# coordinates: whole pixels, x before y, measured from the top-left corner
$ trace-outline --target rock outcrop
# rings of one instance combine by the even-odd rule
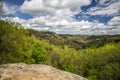
[[[62,71],[46,65],[34,64],[29,65],[22,63],[18,63],[20,64],[9,64],[1,65],[0,68],[0,80],[88,80],[84,78],[75,74],[70,73],[68,72]]]

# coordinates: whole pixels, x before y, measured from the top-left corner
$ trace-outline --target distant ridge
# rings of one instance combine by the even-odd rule
[[[48,41],[52,44],[60,46],[58,45],[60,45],[64,47],[64,46],[68,46],[68,47],[77,49],[77,50],[81,49],[90,48],[96,47],[100,47],[108,43],[114,42],[115,43],[120,42],[120,35],[77,35],[63,34],[57,34],[53,32],[45,31],[38,31],[31,29],[29,29],[30,33],[30,35],[34,35],[35,36],[39,39],[43,39]]]

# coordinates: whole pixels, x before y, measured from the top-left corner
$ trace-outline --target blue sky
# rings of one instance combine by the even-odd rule
[[[94,15],[96,16],[90,15],[86,15],[86,16],[90,17],[86,19],[90,21],[96,20],[96,19],[100,21],[100,22],[107,23],[112,17],[113,16],[108,16]],[[24,2],[24,0],[5,0],[5,3],[10,6],[14,5],[21,6]],[[31,15],[24,13],[23,13],[19,11],[18,11],[14,14],[13,15],[24,19],[28,19],[32,18],[32,15]],[[87,10],[91,7],[92,7],[96,6],[99,2],[99,0],[92,0],[90,5],[86,6],[82,6],[82,8],[83,12],[87,12]],[[87,20],[83,18],[81,17],[80,19],[79,16],[82,16],[86,14],[82,13],[84,14],[79,13],[74,15],[76,17],[74,18],[80,21],[81,20]]]
[[[21,6],[23,4],[24,0],[5,0],[3,1],[9,5],[16,5]]]
[[[6,12],[6,14],[4,14],[0,15],[1,16],[5,17],[3,18],[8,18],[8,15],[10,15],[12,21],[16,22],[16,21],[20,23],[27,28],[31,28],[37,30],[47,30],[62,34],[89,34],[93,35],[96,34],[100,35],[109,34],[119,34],[120,32],[120,9],[120,0],[73,0],[75,1],[71,0],[4,0],[4,9]]]
[[[24,0],[4,0],[5,3],[9,6],[19,6],[19,7],[23,4]],[[32,18],[32,16],[28,14],[24,13],[22,13],[22,12],[18,10],[18,12],[17,10],[14,14],[10,14],[14,17],[19,17],[24,19],[28,19]]]

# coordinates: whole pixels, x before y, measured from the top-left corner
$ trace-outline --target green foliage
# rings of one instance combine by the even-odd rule
[[[14,24],[2,21],[0,21],[0,51],[3,56],[0,61],[4,61],[4,63],[13,62],[20,62],[22,61],[22,57],[24,57],[24,54],[23,53],[27,54],[27,52],[28,54],[30,50],[29,50],[31,46],[28,45],[32,45],[28,42],[28,36],[27,38],[26,33],[27,31],[22,28],[18,29],[19,28],[13,27],[15,26]],[[26,50],[24,53],[23,50],[24,50],[26,49]]]
[[[89,48],[98,48],[104,46],[104,45],[109,43],[114,42],[116,43],[120,41],[120,35],[112,35],[114,36],[110,35],[95,36],[83,35],[69,35],[65,34],[67,35],[57,34],[52,32],[44,31],[37,31],[29,29],[30,33],[30,35],[34,35],[35,36],[39,39],[41,40],[43,39],[49,41],[49,43],[57,46],[61,46],[63,49],[66,45],[67,46],[70,48],[75,48],[77,50]]]
[[[68,48],[67,46],[63,49],[60,47],[51,46],[51,45],[49,44],[48,43],[49,47],[45,46],[48,48],[50,48],[50,50],[48,49],[51,59],[52,59],[51,62],[54,67],[67,71],[75,73],[83,76],[88,78],[90,80],[119,80],[120,78],[120,43],[112,43],[105,45],[102,47],[97,48],[93,48],[83,49],[78,51],[73,48]]]
[[[40,63],[40,61],[43,63],[47,63],[44,61],[46,61],[48,56],[47,53],[43,47],[38,44],[39,45],[35,45],[37,44],[37,41],[35,37],[31,36],[29,36],[29,32],[21,27],[22,26],[17,26],[16,28],[16,25],[10,22],[0,21],[0,64],[7,63],[11,63],[24,62],[29,64],[34,63]]]
[[[32,56],[35,61],[35,63],[39,64],[40,63],[47,63],[48,58],[48,54],[46,50],[45,51],[45,47],[44,49],[43,46],[41,44],[38,43],[34,44],[34,46],[32,52],[33,53]]]
[[[96,50],[91,49],[87,50],[86,48],[85,53],[85,62],[87,63],[83,64],[84,66],[83,70],[85,70],[84,73],[84,75],[82,75],[88,77],[88,79],[93,80],[118,80],[120,79],[120,75],[117,73],[120,73],[120,47],[117,46],[120,45],[120,43],[116,44],[112,43],[107,45],[106,45],[103,47],[95,49]]]
[[[51,32],[41,32],[39,35],[39,32],[34,31],[34,30],[29,33],[29,31],[23,28],[18,24],[14,24],[10,22],[7,22],[0,20],[0,64],[9,63],[13,63],[24,62],[28,64],[48,64],[55,67],[60,69],[78,74],[87,78],[90,80],[120,80],[120,40],[119,35],[117,36],[113,36],[109,38],[108,37],[110,36],[86,36],[88,37],[82,36],[62,35],[60,36]],[[37,37],[37,38],[35,37],[36,35]]]

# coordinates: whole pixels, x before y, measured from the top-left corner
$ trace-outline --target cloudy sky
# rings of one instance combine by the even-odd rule
[[[18,22],[22,24],[25,28],[29,28],[33,29],[38,30],[52,31],[61,34],[77,34],[96,35],[106,35],[120,34],[120,0],[4,0],[3,7],[3,8],[6,13],[0,15],[3,19],[10,17],[9,19],[15,22]]]

